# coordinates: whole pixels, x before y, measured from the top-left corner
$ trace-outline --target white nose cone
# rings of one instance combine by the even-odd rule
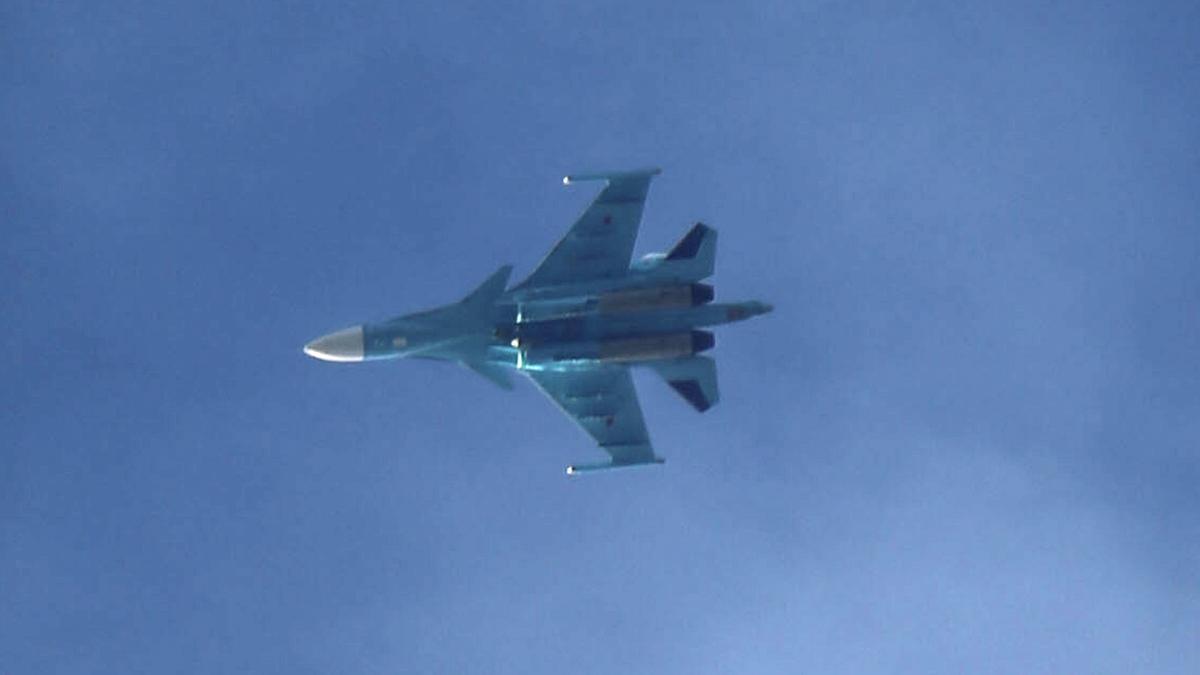
[[[362,326],[354,326],[322,337],[307,344],[304,348],[304,352],[310,356],[322,360],[334,362],[358,362],[364,360],[364,349],[363,330]]]

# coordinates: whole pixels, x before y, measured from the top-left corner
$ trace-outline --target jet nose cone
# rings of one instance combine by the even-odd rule
[[[322,360],[336,362],[356,362],[364,360],[364,349],[363,330],[362,326],[354,326],[319,338],[305,345],[304,352],[310,356]]]

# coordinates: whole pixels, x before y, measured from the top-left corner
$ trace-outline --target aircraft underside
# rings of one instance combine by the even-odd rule
[[[715,303],[713,287],[700,282],[713,275],[717,231],[698,223],[667,253],[649,254],[631,263],[632,250],[654,169],[571,177],[564,180],[604,180],[608,184],[528,278],[508,289],[511,266],[503,266],[460,302],[379,322],[362,324],[326,335],[305,345],[305,353],[321,360],[343,362],[387,360],[408,357],[457,362],[504,389],[512,388],[510,373],[521,372],[532,381],[609,455],[609,461],[567,467],[567,473],[661,463],[650,441],[629,371],[631,365],[652,368],[689,404],[702,413],[719,400],[714,360],[702,354],[715,346],[715,336],[703,328],[739,321],[771,311],[771,306],[761,302]]]

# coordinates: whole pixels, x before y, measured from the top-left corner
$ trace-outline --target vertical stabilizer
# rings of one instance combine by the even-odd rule
[[[674,272],[677,276],[691,280],[700,280],[712,275],[715,267],[717,232],[703,223],[697,223],[671,250],[666,256],[664,263],[682,271]]]

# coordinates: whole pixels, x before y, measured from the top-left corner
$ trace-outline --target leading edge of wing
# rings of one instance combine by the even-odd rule
[[[527,278],[514,288],[521,289],[563,285],[619,277],[627,273],[651,180],[660,170],[646,169],[634,171],[573,174],[564,178],[564,184],[601,179],[607,183],[567,232],[554,246]]]

